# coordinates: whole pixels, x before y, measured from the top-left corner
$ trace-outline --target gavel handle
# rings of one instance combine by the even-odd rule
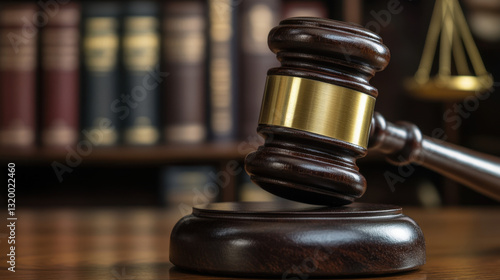
[[[437,172],[445,176],[469,187],[495,200],[500,201],[500,159],[495,157],[470,150],[462,147],[447,143],[440,139],[423,136],[418,127],[412,124],[404,122],[399,122],[395,124],[386,121],[382,115],[376,112],[374,113],[370,135],[369,148],[386,154],[389,162],[396,165],[403,165],[415,163]],[[444,131],[436,131],[442,132],[441,137],[444,136]]]

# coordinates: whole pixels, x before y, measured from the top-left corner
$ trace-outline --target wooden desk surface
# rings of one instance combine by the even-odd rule
[[[171,211],[146,209],[128,209],[124,210],[52,210],[40,211],[26,210],[17,212],[16,239],[16,273],[7,271],[6,255],[8,252],[6,218],[1,219],[5,225],[0,226],[0,279],[17,279],[70,280],[77,279],[108,280],[189,279],[232,279],[230,278],[194,275],[176,270],[168,260],[169,234],[180,213]],[[500,279],[500,207],[494,208],[472,208],[427,210],[417,209],[405,209],[405,213],[419,223],[425,235],[427,244],[427,264],[419,270],[403,274],[373,278],[378,280],[389,279]]]

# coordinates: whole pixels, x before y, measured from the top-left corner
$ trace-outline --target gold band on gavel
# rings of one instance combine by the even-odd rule
[[[343,87],[327,83],[309,79],[287,76],[271,75],[267,77],[266,87],[260,114],[259,124],[271,125],[291,128],[309,132],[333,138],[367,148],[370,126],[375,104],[375,98],[367,94]]]

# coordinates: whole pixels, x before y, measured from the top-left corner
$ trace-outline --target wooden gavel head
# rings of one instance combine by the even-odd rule
[[[366,188],[366,180],[359,172],[355,161],[366,154],[370,129],[377,91],[369,82],[376,72],[384,69],[389,61],[391,55],[379,36],[357,25],[325,19],[299,17],[284,20],[270,32],[268,40],[270,49],[276,54],[282,66],[269,70],[257,131],[265,138],[265,143],[246,157],[245,166],[253,181],[267,191],[284,198],[305,203],[335,206],[347,204],[362,196]]]

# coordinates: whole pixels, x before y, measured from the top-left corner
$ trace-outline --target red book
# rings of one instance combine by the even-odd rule
[[[206,55],[205,51],[206,45],[205,35],[207,31],[205,14],[206,8],[204,1],[197,0],[193,1],[177,0],[166,2],[164,8],[163,35],[164,49],[164,63],[169,76],[165,81],[164,104],[164,137],[167,143],[197,143],[205,141],[207,137],[206,115],[205,110],[206,102],[205,79]]]
[[[42,128],[41,135],[42,145],[51,146],[62,146],[75,144],[78,138],[79,104],[79,40],[80,6],[74,2],[60,7],[59,12],[50,18],[47,25],[42,29],[41,38],[42,98],[43,105],[42,114]]]
[[[32,4],[7,4],[0,8],[0,146],[30,146],[35,144],[35,140],[36,114],[35,109],[36,89],[37,27],[36,22],[32,23],[33,16],[36,12],[36,5]]]

